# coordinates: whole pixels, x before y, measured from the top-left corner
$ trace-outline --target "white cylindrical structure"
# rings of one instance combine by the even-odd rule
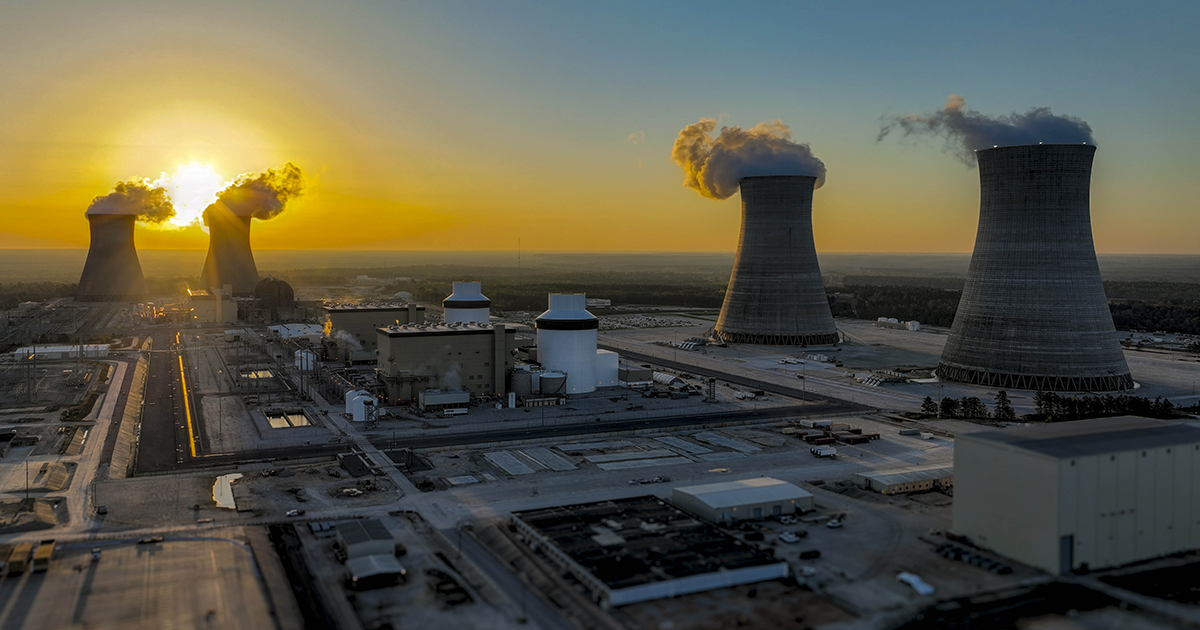
[[[367,395],[356,397],[353,402],[354,409],[352,413],[352,419],[356,422],[364,422],[373,419],[378,402],[375,397]]]
[[[488,323],[490,319],[490,300],[481,293],[481,282],[453,282],[453,293],[443,300],[444,315],[446,323],[456,323],[471,322]]]
[[[345,413],[348,414],[353,415],[355,399],[362,396],[370,396],[369,392],[359,389],[361,390],[350,390],[345,395]]]
[[[549,308],[536,319],[539,361],[546,369],[566,373],[567,377],[565,393],[572,394],[593,392],[596,387],[595,367],[597,346],[598,319],[586,310],[586,294],[550,294],[548,304]]]

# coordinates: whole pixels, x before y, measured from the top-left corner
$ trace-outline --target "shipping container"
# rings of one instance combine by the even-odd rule
[[[15,544],[6,561],[7,576],[18,576],[24,573],[26,569],[33,550],[33,543],[29,542],[24,542]]]

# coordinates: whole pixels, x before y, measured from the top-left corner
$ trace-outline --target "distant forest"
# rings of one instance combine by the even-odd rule
[[[0,310],[11,309],[24,302],[39,302],[55,298],[74,296],[78,285],[52,282],[36,282],[34,283],[22,283],[0,284]]]

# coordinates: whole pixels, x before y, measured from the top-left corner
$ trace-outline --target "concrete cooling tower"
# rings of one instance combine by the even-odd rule
[[[977,151],[981,190],[979,226],[966,284],[938,369],[939,378],[993,387],[1053,391],[1116,391],[1133,389],[1133,382],[1110,314],[1097,263],[1091,230],[1089,192],[1094,146],[1081,144],[1012,146]]]
[[[490,300],[481,293],[481,282],[453,282],[453,293],[443,300],[445,323],[454,323],[473,322],[488,323],[490,319]]]
[[[90,227],[90,247],[77,291],[76,300],[82,302],[137,302],[145,299],[148,291],[134,244],[134,229],[137,216],[133,214],[87,214]]]
[[[814,244],[811,216],[815,176],[757,176],[740,179],[740,190],[743,203],[741,233],[735,262],[715,331],[725,342],[788,345],[820,345],[837,343],[838,337],[824,288]]]
[[[235,214],[225,203],[218,202],[211,205],[204,213],[209,230],[210,243],[201,277],[201,285],[206,288],[220,288],[227,284],[232,285],[234,295],[252,295],[260,279],[250,245],[249,237],[251,216]]]
[[[548,300],[548,310],[536,317],[538,360],[547,370],[566,373],[566,387],[562,393],[585,393],[595,391],[597,383],[595,365],[597,358],[597,339],[599,320],[586,309],[586,294],[550,294]]]

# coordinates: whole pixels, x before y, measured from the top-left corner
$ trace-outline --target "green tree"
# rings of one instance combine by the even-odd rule
[[[1000,421],[1010,421],[1015,420],[1016,415],[1007,394],[1005,390],[1000,390],[995,397],[995,409],[993,414],[993,418]]]
[[[930,416],[937,416],[938,412],[938,405],[930,396],[926,396],[923,401],[921,407],[921,413]]]
[[[979,398],[971,396],[962,398],[959,407],[959,414],[964,418],[972,418],[985,419],[989,417],[988,410],[986,406]]]
[[[954,418],[958,417],[959,411],[959,403],[958,399],[952,398],[943,398],[940,405],[940,410],[939,417],[944,419],[949,418]]]

